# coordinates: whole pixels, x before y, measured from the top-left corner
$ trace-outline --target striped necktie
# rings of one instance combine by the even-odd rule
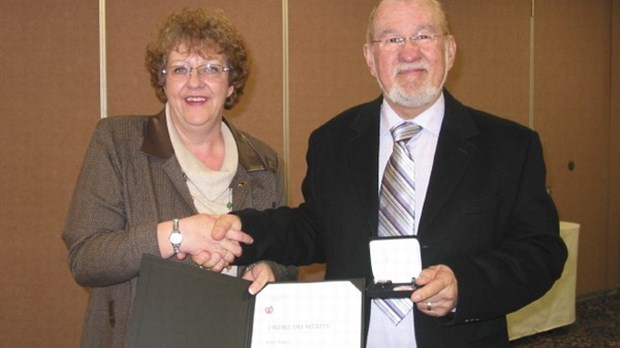
[[[406,144],[413,136],[421,130],[420,126],[409,122],[405,122],[391,129],[394,145],[392,154],[385,169],[380,190],[379,215],[378,237],[385,237],[414,235],[415,221],[415,216],[414,212],[415,202],[414,168],[414,163]],[[412,301],[407,298],[402,299],[376,299],[375,302],[395,324],[399,323],[413,307]]]

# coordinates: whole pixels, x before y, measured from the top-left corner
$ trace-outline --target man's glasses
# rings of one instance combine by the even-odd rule
[[[191,75],[192,71],[195,71],[202,80],[216,80],[221,78],[222,74],[228,72],[232,70],[232,68],[209,63],[195,67],[191,67],[186,65],[176,65],[170,66],[162,70],[162,73],[172,80],[180,81],[189,79]]]
[[[431,45],[440,37],[445,36],[449,34],[419,34],[409,37],[404,37],[400,36],[390,37],[378,40],[371,41],[371,43],[378,43],[381,49],[390,50],[395,50],[399,48],[404,46],[407,41],[411,41],[412,43],[416,44],[421,47],[427,47]]]

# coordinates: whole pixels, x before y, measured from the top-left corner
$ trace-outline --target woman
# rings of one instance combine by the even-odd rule
[[[102,120],[97,126],[85,157],[63,233],[63,239],[69,251],[69,266],[78,284],[92,288],[81,345],[85,347],[123,347],[142,254],[147,253],[198,264],[212,253],[217,253],[230,261],[241,252],[239,242],[249,242],[249,236],[237,231],[221,242],[210,239],[207,214],[222,214],[234,209],[253,208],[262,209],[284,205],[283,179],[277,154],[265,144],[248,134],[235,129],[223,116],[224,109],[232,108],[242,94],[248,75],[248,56],[243,40],[230,21],[220,13],[201,9],[194,10],[184,9],[171,15],[162,25],[157,38],[147,46],[146,65],[158,98],[165,104],[164,110],[155,116],[114,117]],[[296,278],[296,269],[264,261],[244,270],[231,267],[221,272],[253,281],[254,292],[268,281]]]

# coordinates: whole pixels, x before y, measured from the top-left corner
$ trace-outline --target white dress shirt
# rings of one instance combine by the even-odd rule
[[[444,94],[429,108],[412,120],[405,120],[399,117],[385,100],[381,106],[380,122],[379,161],[378,165],[379,181],[378,186],[380,190],[384,170],[391,155],[393,144],[390,129],[397,125],[406,121],[412,122],[421,126],[422,130],[411,139],[407,144],[415,164],[414,171],[416,197],[415,206],[415,231],[417,232],[429,182],[438,138],[445,110]],[[415,333],[413,310],[396,326],[388,317],[372,300],[371,302],[370,324],[366,347],[371,348],[397,347],[402,348],[416,348]]]

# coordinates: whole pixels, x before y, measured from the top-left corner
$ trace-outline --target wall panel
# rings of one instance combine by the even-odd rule
[[[97,3],[74,0],[60,0],[43,5],[37,1],[2,0],[0,7],[0,96],[0,276],[0,345],[27,347],[76,347],[81,328],[87,291],[76,285],[69,273],[66,262],[66,250],[60,238],[68,203],[91,130],[98,118],[98,50]]]
[[[535,18],[536,27],[535,46],[535,123],[543,141],[548,171],[548,182],[559,211],[561,219],[581,224],[579,246],[577,294],[587,294],[609,288],[606,279],[608,252],[619,252],[607,249],[608,238],[609,190],[610,126],[611,26],[611,2],[607,0],[586,1],[578,0],[548,0],[536,1]],[[574,169],[570,169],[570,163],[574,163]]]
[[[530,0],[500,1],[474,0],[443,0],[444,8],[447,13],[457,44],[456,62],[448,78],[447,88],[465,104],[518,122],[524,125],[529,125],[530,71],[530,23],[531,5]]]
[[[610,194],[608,211],[609,224],[607,229],[608,241],[606,245],[607,259],[607,269],[606,274],[607,278],[606,289],[616,289],[620,288],[620,135],[620,92],[620,1],[611,1],[612,26],[611,43],[612,47],[611,60],[611,109],[609,133],[610,137],[609,170],[609,194]]]

